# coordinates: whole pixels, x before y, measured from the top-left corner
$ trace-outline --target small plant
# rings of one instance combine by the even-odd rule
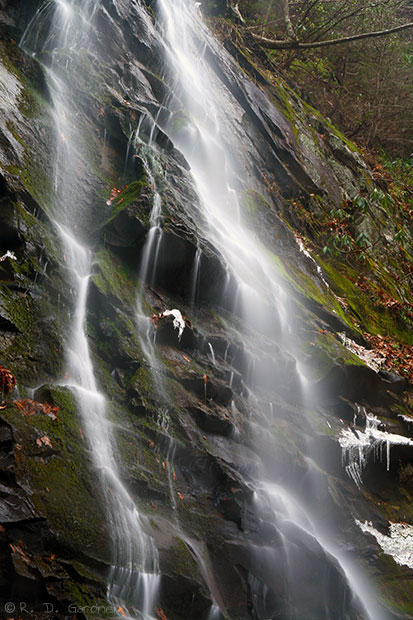
[[[406,486],[408,486],[413,485],[413,466],[409,463],[405,465],[401,465],[398,474],[399,479],[400,483]]]

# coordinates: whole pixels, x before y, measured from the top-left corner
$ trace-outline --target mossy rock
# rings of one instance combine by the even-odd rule
[[[354,284],[352,280],[355,280],[359,274],[348,266],[341,263],[333,265],[331,261],[318,259],[318,261],[327,277],[333,291],[340,297],[344,298],[347,305],[349,314],[353,317],[353,327],[361,332],[367,332],[374,335],[389,336],[407,344],[413,344],[413,337],[412,332],[407,324],[393,317],[386,308],[376,307],[366,293]]]
[[[365,366],[364,362],[344,346],[333,333],[327,332],[323,330],[317,332],[313,332],[310,340],[305,345],[305,352],[309,357],[306,366],[306,370],[311,373],[310,378],[314,381],[318,381],[326,377],[335,366],[351,365],[358,366]]]
[[[1,417],[12,426],[15,443],[16,477],[21,486],[30,490],[32,503],[38,514],[46,518],[50,528],[61,543],[76,552],[81,549],[84,554],[106,562],[110,561],[109,541],[105,514],[99,490],[100,483],[93,472],[78,416],[74,398],[68,389],[54,386],[48,386],[44,390],[52,404],[59,407],[59,412],[56,420],[41,412],[28,417],[16,406],[8,407]],[[51,444],[41,442],[41,437],[47,437]]]
[[[137,281],[136,274],[128,267],[126,263],[117,257],[108,250],[100,249],[94,256],[93,262],[94,268],[94,272],[92,276],[92,281],[103,296],[108,297],[109,301],[113,302],[117,305],[132,308],[136,305],[137,297]]]

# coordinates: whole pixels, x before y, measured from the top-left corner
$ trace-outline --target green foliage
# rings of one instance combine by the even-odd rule
[[[379,38],[361,40],[350,44],[309,50],[287,51],[274,50],[268,53],[309,96],[314,104],[318,108],[349,136],[370,148],[384,147],[389,151],[400,156],[407,156],[413,149],[413,82],[412,78],[413,50],[411,30]],[[291,21],[301,43],[309,43],[389,29],[400,24],[413,21],[413,6],[406,0],[379,0],[373,3],[366,0],[318,0],[303,0],[290,3]],[[286,32],[280,2],[253,2],[240,0],[239,4],[241,11],[253,32],[271,39],[285,40]]]

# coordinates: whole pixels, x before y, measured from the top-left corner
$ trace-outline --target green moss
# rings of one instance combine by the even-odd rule
[[[406,568],[398,565],[391,556],[385,554],[381,554],[377,563],[377,567],[381,576],[378,578],[379,588],[379,596],[383,603],[387,605],[391,609],[403,614],[413,614],[413,583],[406,573]]]
[[[128,386],[132,387],[132,386],[136,389],[146,405],[150,405],[151,400],[156,392],[156,390],[151,372],[143,364],[136,372],[131,379]]]
[[[398,321],[389,313],[387,309],[375,306],[365,292],[355,285],[349,278],[354,280],[358,277],[358,273],[342,263],[337,264],[339,270],[329,261],[323,260],[319,258],[318,261],[327,277],[333,291],[340,297],[344,298],[348,307],[349,312],[353,317],[353,324],[358,323],[360,332],[366,332],[383,336],[390,336],[408,344],[413,344],[413,336],[408,326]]]
[[[12,427],[15,440],[21,447],[16,451],[17,477],[23,485],[32,489],[31,500],[36,510],[48,520],[51,528],[62,542],[74,550],[85,549],[92,556],[106,560],[109,558],[106,532],[100,499],[97,493],[98,486],[90,468],[87,452],[76,411],[77,409],[74,399],[66,388],[49,386],[48,390],[51,396],[53,404],[59,406],[58,420],[53,420],[43,413],[38,413],[27,419],[18,408],[8,408],[3,417]],[[52,448],[37,447],[36,440],[46,435],[51,442]]]
[[[148,186],[148,181],[145,173],[139,180],[135,181],[130,184],[124,189],[122,191],[116,199],[114,200],[111,213],[108,219],[106,220],[105,225],[112,221],[116,216],[135,200],[138,198],[144,188]]]
[[[175,572],[185,577],[193,579],[199,575],[199,571],[198,566],[193,557],[187,544],[182,539],[178,538],[176,540],[176,545],[170,549],[171,559],[173,562]]]
[[[95,270],[92,280],[98,289],[103,295],[116,300],[128,308],[134,307],[136,303],[137,291],[136,275],[126,264],[116,257],[108,250],[102,249],[94,255],[93,263]]]
[[[310,357],[310,361],[306,366],[307,370],[311,373],[311,379],[315,381],[319,381],[328,374],[331,369],[336,365],[349,365],[364,366],[364,363],[355,355],[345,347],[341,343],[332,333],[326,332],[314,331],[308,341],[303,343],[305,353]]]

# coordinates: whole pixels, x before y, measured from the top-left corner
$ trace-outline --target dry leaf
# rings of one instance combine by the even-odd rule
[[[47,446],[52,448],[53,447],[51,441],[49,437],[45,435],[45,436],[36,439],[36,443],[38,447],[40,447]]]

